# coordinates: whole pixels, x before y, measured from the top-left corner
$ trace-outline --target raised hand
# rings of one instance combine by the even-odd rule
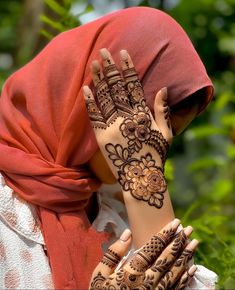
[[[188,263],[192,258],[198,242],[195,240],[188,242],[188,238],[192,232],[192,227],[187,227],[175,235],[177,229],[180,221],[176,219],[163,228],[159,233],[155,235],[137,252],[133,256],[125,265],[116,270],[117,266],[127,250],[131,243],[131,239],[124,233],[125,238],[124,241],[122,239],[113,244],[105,254],[102,260],[93,273],[90,285],[90,290],[99,289],[125,289],[148,290],[155,289],[159,290],[172,289],[182,289],[186,286],[196,270],[195,265],[189,269]]]
[[[166,89],[161,90],[156,96],[156,100],[160,109],[154,119],[144,99],[144,93],[131,59],[126,51],[121,51],[121,61],[122,73],[119,72],[109,52],[104,48],[101,53],[103,60],[103,72],[98,61],[94,61],[92,65],[92,72],[95,89],[95,98],[89,87],[84,86],[84,95],[89,116],[100,148],[113,173],[122,187],[123,191],[131,194],[135,199],[145,201],[151,206],[158,208],[163,207],[164,196],[167,186],[164,178],[163,169],[169,145],[172,138],[172,133],[169,118],[169,110],[167,104],[167,93]]]

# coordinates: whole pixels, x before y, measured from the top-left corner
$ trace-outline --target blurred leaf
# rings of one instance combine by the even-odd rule
[[[66,9],[62,6],[55,0],[44,0],[45,3],[54,11],[59,15],[62,16],[62,17],[68,13]],[[67,2],[67,6],[69,4],[68,0]],[[70,2],[71,4],[71,1]]]
[[[197,126],[197,127],[190,130],[191,131],[186,132],[186,138],[190,139],[188,140],[194,139],[198,139],[207,137],[211,135],[217,135],[226,134],[226,131],[220,128],[216,127],[212,125],[204,125],[202,126]]]
[[[172,180],[173,180],[174,170],[172,162],[170,159],[167,159],[165,165],[165,170],[164,174],[166,179],[168,182]]]

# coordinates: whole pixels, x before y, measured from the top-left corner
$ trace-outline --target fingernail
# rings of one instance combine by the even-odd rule
[[[163,87],[160,91],[163,96],[162,95],[162,100],[166,101],[167,99],[167,87]]]
[[[91,67],[93,72],[99,72],[100,70],[100,66],[98,61],[97,60],[93,60],[95,61],[92,61],[92,66]]]
[[[128,241],[131,236],[131,231],[129,229],[125,229],[121,236],[120,237],[120,241],[125,243],[126,242]]]
[[[89,96],[90,94],[90,90],[88,86],[83,86],[83,92],[85,96]]]
[[[199,242],[198,240],[194,239],[189,243],[188,248],[189,246],[191,250],[192,248],[192,250],[196,248],[198,246]]]
[[[185,235],[189,237],[193,231],[193,228],[190,226],[189,226],[185,228],[184,231]]]
[[[126,50],[121,50],[120,52],[121,60],[126,61],[128,59],[128,55]]]
[[[189,268],[188,273],[190,276],[193,276],[197,269],[196,265],[193,265]]]
[[[102,48],[100,51],[101,55],[104,60],[107,60],[109,58],[109,54],[107,49],[106,48]]]
[[[176,219],[173,220],[172,225],[172,229],[175,230],[177,229],[181,222],[180,220],[176,218]]]

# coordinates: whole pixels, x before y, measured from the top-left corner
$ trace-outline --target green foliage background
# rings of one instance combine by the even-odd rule
[[[218,289],[235,289],[235,172],[235,63],[235,0],[184,0],[172,1],[162,0],[160,1],[143,1],[137,5],[151,6],[164,10],[175,18],[183,27],[189,35],[201,57],[215,85],[215,99],[204,114],[198,117],[191,125],[184,134],[175,138],[175,142],[171,149],[166,171],[169,182],[170,190],[177,216],[181,218],[185,225],[192,224],[195,230],[194,236],[201,241],[196,257],[197,263],[202,264],[218,273],[220,279]],[[37,47],[33,46],[29,49],[23,50],[23,54],[19,55],[20,44],[19,25],[22,21],[22,16],[28,1],[6,0],[1,0],[0,5],[0,87],[9,74],[21,66],[40,50],[53,35],[81,24],[78,16],[92,11],[92,5],[86,1],[70,0],[44,0],[43,9],[37,13],[41,23],[40,33],[38,32],[39,43]],[[1,56],[7,55],[12,58],[12,66],[1,66]],[[79,15],[74,15],[71,11],[71,7],[76,4],[83,5],[83,12]],[[123,6],[133,6],[132,0],[123,2]],[[109,4],[115,1],[109,0]]]

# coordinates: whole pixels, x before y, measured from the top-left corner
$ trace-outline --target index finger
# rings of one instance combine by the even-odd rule
[[[180,219],[175,219],[174,221],[169,223],[158,233],[151,238],[138,252],[134,254],[133,258],[124,266],[125,270],[126,270],[132,273],[142,273],[146,271],[160,255],[165,247],[166,247],[173,238],[178,227],[180,223]]]

